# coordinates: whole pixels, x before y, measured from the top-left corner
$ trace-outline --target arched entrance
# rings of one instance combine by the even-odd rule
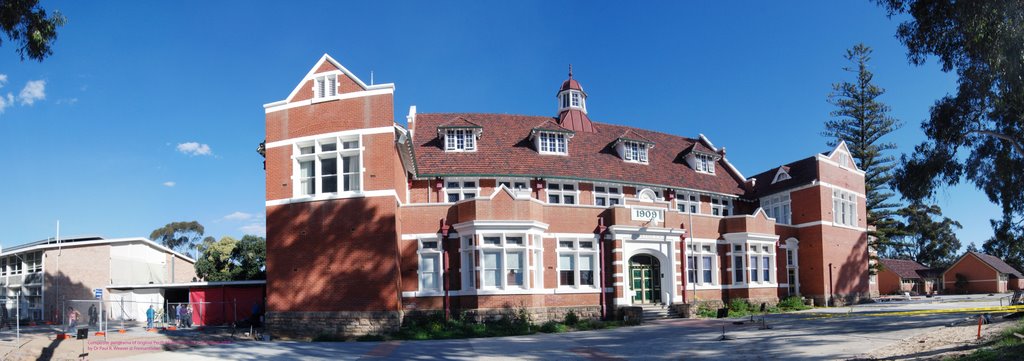
[[[662,302],[661,291],[661,277],[660,262],[655,256],[648,254],[639,254],[629,258],[630,282],[632,293],[632,304],[645,304],[658,303]]]

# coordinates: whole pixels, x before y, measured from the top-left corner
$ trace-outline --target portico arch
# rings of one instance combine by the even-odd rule
[[[626,299],[632,304],[669,304],[673,301],[672,264],[664,253],[654,249],[640,248],[629,254],[626,260]]]

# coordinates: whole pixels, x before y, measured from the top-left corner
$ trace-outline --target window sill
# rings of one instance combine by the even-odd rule
[[[566,286],[561,286],[553,290],[555,294],[572,294],[595,293],[599,293],[600,289],[595,286],[582,286],[578,287]]]

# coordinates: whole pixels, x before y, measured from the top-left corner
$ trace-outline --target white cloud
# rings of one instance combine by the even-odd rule
[[[76,98],[66,98],[58,99],[55,104],[62,105],[66,104],[68,105],[72,105],[77,103],[78,102],[78,98],[74,97]]]
[[[261,236],[265,236],[266,232],[266,228],[265,224],[259,223],[251,223],[241,227],[238,229],[244,234],[249,234]]]
[[[18,95],[19,102],[23,105],[32,105],[37,101],[45,99],[45,80],[35,80],[27,82],[25,86]]]
[[[8,76],[5,74],[0,74],[0,88],[1,88],[6,84],[8,80]]]
[[[180,152],[191,156],[202,155],[212,155],[212,151],[208,144],[202,144],[195,142],[179,143],[176,148]]]
[[[172,181],[168,181],[161,184],[164,186],[169,187],[174,187],[176,184],[176,182]]]
[[[223,217],[222,220],[237,221],[242,221],[252,219],[254,215],[243,212],[237,211]]]
[[[4,112],[6,108],[12,106],[14,103],[14,98],[12,94],[13,93],[8,93],[5,98],[3,95],[0,95],[0,115]]]

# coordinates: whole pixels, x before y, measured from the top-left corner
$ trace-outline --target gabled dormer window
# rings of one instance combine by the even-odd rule
[[[776,174],[774,180],[773,178],[772,184],[777,183],[777,182],[787,180],[791,178],[789,174],[786,170],[785,168],[780,168]]]
[[[699,172],[710,174],[715,174],[715,160],[713,156],[707,154],[699,153],[695,155],[696,161],[695,170]]]
[[[328,74],[330,75],[319,76],[314,79],[314,98],[323,98],[337,95],[337,74]]]
[[[445,130],[445,151],[476,151],[476,142],[475,144],[476,133],[475,129],[469,129],[455,128]]]
[[[648,145],[646,144],[634,141],[623,141],[623,159],[628,162],[647,163],[648,161]]]
[[[550,154],[567,155],[567,138],[565,133],[561,132],[539,132],[538,136],[539,138],[539,152],[543,154]]]

